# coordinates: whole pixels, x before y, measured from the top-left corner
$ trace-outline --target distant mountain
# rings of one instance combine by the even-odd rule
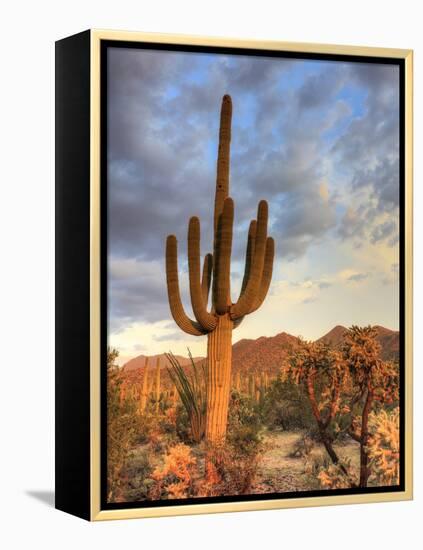
[[[316,341],[324,343],[333,347],[338,347],[342,342],[344,333],[348,330],[345,326],[337,325],[326,334]]]
[[[394,331],[381,326],[375,326],[378,331],[378,339],[382,347],[381,355],[384,360],[399,360],[400,346],[400,335],[399,331]]]
[[[167,370],[169,363],[165,354],[153,355],[152,356],[140,355],[132,359],[123,365],[121,369],[121,374],[126,383],[130,384],[137,384],[141,383],[142,378],[146,363],[146,360],[148,356],[148,365],[151,378],[153,378],[155,370],[157,366],[157,359],[160,358],[160,366],[162,383],[165,387],[170,380]],[[190,359],[176,354],[175,357],[183,367],[188,367],[191,363]],[[196,364],[203,360],[203,357],[193,357]]]
[[[121,369],[126,372],[133,370],[139,369],[144,367],[146,361],[147,355],[140,355],[125,363]],[[168,365],[168,361],[165,354],[161,354],[148,356],[149,360],[149,366],[156,366],[157,359],[160,358],[160,367],[163,368]],[[186,357],[175,355],[175,357],[180,363],[183,366],[190,364],[190,359]],[[199,357],[195,357],[193,361],[198,361],[205,358]]]
[[[400,344],[399,331],[394,331],[378,325],[374,327],[377,329],[378,333],[377,339],[381,345],[381,356],[383,360],[399,360],[399,346]],[[341,347],[343,336],[347,329],[341,325],[337,325],[326,334],[317,341],[325,342],[332,347]]]
[[[245,339],[241,340],[233,345],[232,358],[232,366],[234,374],[239,370],[242,374],[247,373],[259,373],[263,371],[271,375],[277,375],[280,371],[283,360],[287,357],[288,353],[298,345],[298,338],[289,334],[283,332],[272,337],[261,337],[255,340]]]
[[[298,338],[287,333],[283,332],[271,337],[260,337],[256,339],[243,339],[235,343],[232,348],[232,371],[234,375],[239,371],[242,375],[255,374],[265,372],[272,376],[276,376],[280,371],[281,366],[291,350],[295,349],[299,342]],[[381,355],[384,360],[396,360],[399,356],[399,332],[391,330],[377,325],[378,339],[382,347]],[[130,383],[140,382],[146,359],[146,355],[140,355],[127,362],[122,368],[123,377]],[[317,340],[328,344],[333,347],[339,347],[342,343],[343,335],[347,329],[341,325],[337,325],[326,334]],[[169,365],[165,354],[149,356],[149,367],[151,373],[156,367],[156,361],[159,356],[160,364],[162,370]],[[180,355],[176,356],[181,365],[188,368],[190,364],[190,359]],[[168,378],[168,373],[165,369],[161,377],[164,383]],[[198,364],[206,358],[195,356],[194,361]]]

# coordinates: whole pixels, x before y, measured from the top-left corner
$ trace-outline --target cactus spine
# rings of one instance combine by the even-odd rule
[[[201,275],[200,262],[200,222],[197,216],[189,219],[188,234],[188,256],[190,295],[195,320],[190,319],[185,312],[180,298],[177,257],[177,238],[173,235],[168,236],[166,244],[166,268],[168,297],[172,316],[180,328],[188,334],[199,336],[207,334],[208,339],[207,352],[208,377],[207,384],[207,405],[206,438],[211,444],[220,442],[225,439],[231,379],[232,347],[232,332],[241,322],[245,316],[259,308],[267,294],[272,275],[274,252],[274,240],[267,236],[268,208],[266,201],[259,201],[257,219],[251,221],[247,241],[245,267],[241,291],[237,303],[232,303],[230,291],[230,264],[232,244],[234,209],[233,200],[229,196],[230,147],[231,133],[232,103],[230,96],[226,94],[222,100],[220,123],[214,210],[214,232],[213,253],[205,256]],[[211,309],[207,309],[210,289],[211,287]]]

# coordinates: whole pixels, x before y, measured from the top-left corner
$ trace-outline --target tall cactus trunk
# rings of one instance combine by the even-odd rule
[[[240,294],[236,303],[232,302],[230,288],[230,269],[234,216],[234,204],[229,192],[232,103],[230,96],[226,94],[222,99],[220,121],[216,184],[215,189],[213,253],[205,254],[202,272],[200,262],[200,219],[195,216],[190,218],[188,226],[188,258],[190,297],[195,320],[185,313],[180,294],[177,255],[177,240],[175,235],[168,235],[166,242],[166,274],[169,304],[173,318],[179,327],[188,334],[196,336],[208,335],[208,369],[206,438],[209,443],[216,444],[225,439],[229,403],[231,379],[232,330],[240,324],[245,316],[257,310],[265,299],[271,282],[274,254],[274,240],[267,236],[268,208],[266,201],[260,201],[257,210],[257,219],[251,221],[247,239],[244,275]],[[210,289],[211,293],[211,304],[208,310]]]
[[[233,322],[228,315],[223,315],[218,317],[218,322],[214,331],[208,334],[208,354],[207,403],[206,436],[207,441],[213,444],[219,444],[224,440],[226,433],[229,400],[231,381],[232,347],[232,338]]]

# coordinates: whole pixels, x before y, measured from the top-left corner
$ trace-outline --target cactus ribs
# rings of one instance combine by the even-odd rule
[[[214,444],[225,440],[231,379],[232,355],[232,332],[242,321],[244,317],[258,309],[265,299],[271,282],[274,256],[274,239],[267,236],[268,206],[266,201],[260,201],[256,220],[251,221],[248,234],[244,275],[240,294],[236,303],[232,303],[230,289],[230,266],[233,232],[234,204],[229,195],[230,149],[231,131],[232,105],[231,96],[225,95],[222,100],[220,123],[214,214],[214,232],[213,253],[207,254],[204,258],[202,273],[200,267],[200,222],[198,217],[190,217],[188,229],[188,257],[190,294],[195,320],[190,319],[185,313],[180,296],[178,276],[177,251],[177,238],[173,235],[168,236],[166,244],[166,269],[168,296],[171,312],[175,321],[184,332],[196,336],[207,335],[208,340],[207,353],[208,378],[207,383],[207,406],[206,439]],[[211,289],[211,308],[207,308]]]

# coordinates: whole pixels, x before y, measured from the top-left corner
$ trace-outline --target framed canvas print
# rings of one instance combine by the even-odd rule
[[[56,507],[83,518],[98,520],[412,499],[412,51],[406,50],[251,41],[90,30],[56,42]]]

